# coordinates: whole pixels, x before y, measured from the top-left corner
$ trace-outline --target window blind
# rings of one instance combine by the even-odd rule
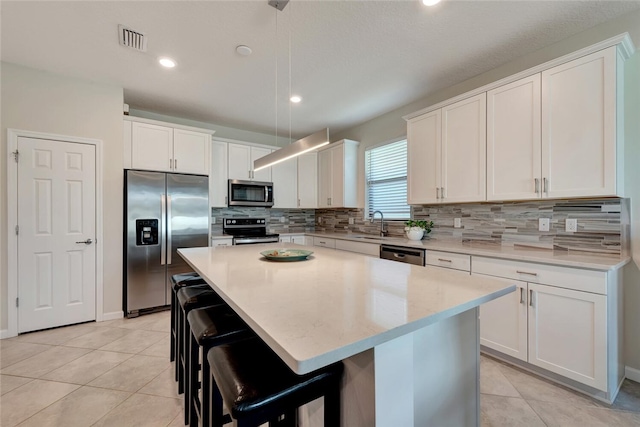
[[[386,219],[396,219],[401,220],[410,218],[410,208],[407,204],[407,141],[403,140],[367,150],[365,154],[367,193],[367,216],[370,217],[373,212],[377,210],[381,211]]]

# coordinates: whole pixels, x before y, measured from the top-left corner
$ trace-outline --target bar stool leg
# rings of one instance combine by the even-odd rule
[[[194,336],[190,333],[188,353],[185,356],[185,361],[187,361],[188,371],[186,375],[185,400],[184,410],[185,414],[185,424],[188,424],[192,427],[197,427],[198,423],[196,407],[194,400],[198,392],[198,384],[199,346]],[[203,426],[207,425],[203,421]]]
[[[336,426],[340,425],[340,383],[339,381],[333,386],[332,386],[324,396],[324,426],[327,427]]]
[[[178,385],[178,393],[180,394],[184,393],[185,388],[184,379],[184,340],[184,324],[186,320],[184,311],[179,307],[178,320],[178,328],[176,332],[178,336],[177,343],[177,359],[176,366]]]
[[[209,348],[202,346],[202,384],[201,388],[202,392],[202,398],[200,402],[201,413],[202,423],[203,426],[210,426],[211,412],[209,404],[211,398],[209,393],[211,393],[210,388],[211,376],[210,367],[206,357]]]
[[[209,389],[210,401],[208,405],[211,409],[211,413],[210,417],[211,421],[210,426],[215,427],[222,427],[224,423],[223,410],[223,402],[222,397],[214,379],[211,378],[209,384],[210,385]]]
[[[176,307],[176,293],[172,290],[171,313],[171,329],[172,327],[170,338],[170,360],[171,362],[175,361],[175,329],[176,323],[175,325]]]

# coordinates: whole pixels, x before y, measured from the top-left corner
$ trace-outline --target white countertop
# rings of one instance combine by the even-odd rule
[[[363,239],[361,234],[329,233],[307,233],[305,235],[354,241],[376,244],[385,244],[434,250],[480,256],[540,263],[605,271],[621,268],[630,261],[630,256],[623,256],[600,254],[595,254],[547,250],[534,248],[499,246],[493,244],[480,242],[466,243],[448,240],[439,240],[434,238],[418,241],[414,241],[404,238],[387,237],[379,239],[369,235]]]
[[[264,259],[259,252],[284,245],[280,244],[264,244],[223,247],[178,249],[183,257],[295,372],[303,374],[354,355],[431,324],[471,309],[515,290],[514,284],[502,279],[472,276],[467,273],[435,267],[420,267],[327,248],[294,246],[314,251],[314,255],[308,260],[299,262],[271,262]]]

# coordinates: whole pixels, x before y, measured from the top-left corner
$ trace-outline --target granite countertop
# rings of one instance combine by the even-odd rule
[[[351,356],[478,306],[515,290],[515,284],[507,280],[470,275],[463,272],[435,267],[425,267],[393,262],[359,254],[318,247],[306,247],[315,253],[309,260],[298,262],[269,262],[260,255],[260,251],[283,244],[263,244],[220,247],[186,248],[177,251],[210,285],[295,372],[303,374]]]

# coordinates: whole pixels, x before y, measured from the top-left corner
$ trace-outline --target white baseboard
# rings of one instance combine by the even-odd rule
[[[625,377],[629,379],[640,383],[640,370],[626,366],[625,369]]]
[[[115,311],[117,312],[113,312],[103,313],[102,320],[103,321],[113,320],[120,319],[124,317],[124,312],[122,311]]]
[[[4,330],[0,330],[0,339],[10,338],[14,335],[10,335],[9,330],[7,329],[2,329]]]

